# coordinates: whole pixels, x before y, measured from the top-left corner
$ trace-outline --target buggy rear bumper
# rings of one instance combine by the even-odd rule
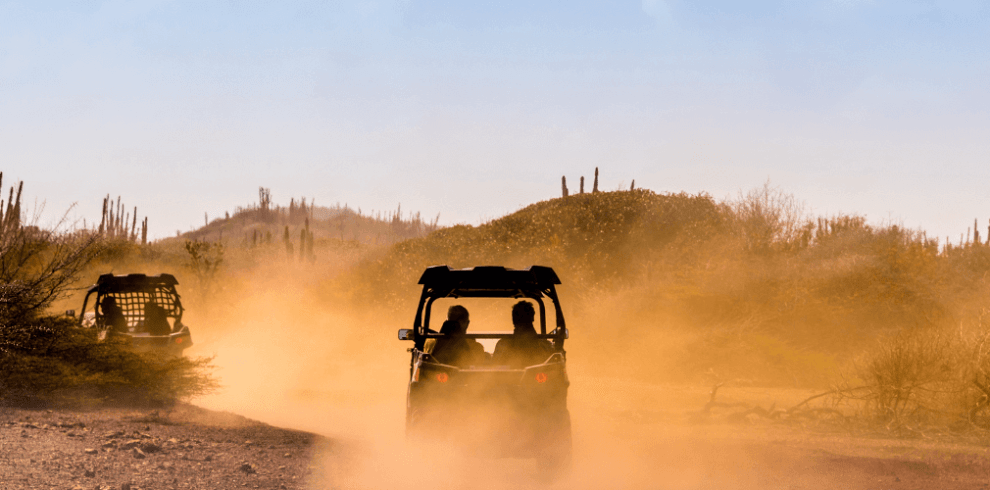
[[[180,331],[172,333],[168,335],[152,335],[145,333],[125,333],[110,331],[108,335],[118,338],[125,339],[133,349],[141,351],[166,350],[173,351],[181,351],[193,345],[190,332],[188,327],[183,327]]]

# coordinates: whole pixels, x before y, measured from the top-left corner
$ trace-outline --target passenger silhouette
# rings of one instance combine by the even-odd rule
[[[553,352],[553,347],[547,340],[538,338],[534,326],[535,310],[532,304],[526,301],[520,301],[512,307],[512,317],[514,328],[513,336],[499,340],[495,347],[492,357],[493,363],[497,365],[507,365],[514,368],[521,368],[545,362]]]
[[[145,316],[145,329],[149,334],[159,336],[171,334],[171,328],[168,323],[165,310],[161,307],[153,300],[146,302],[144,310]]]
[[[488,355],[481,344],[475,340],[465,337],[467,327],[470,322],[468,310],[460,305],[453,305],[448,310],[448,320],[443,323],[439,332],[446,336],[437,339],[432,351],[433,358],[439,363],[461,366],[481,365],[488,360]]]
[[[103,321],[103,327],[117,332],[126,333],[128,332],[127,322],[122,310],[117,304],[115,298],[106,295],[101,302],[101,309]]]

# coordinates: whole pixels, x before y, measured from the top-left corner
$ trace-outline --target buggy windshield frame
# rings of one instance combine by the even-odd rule
[[[140,274],[119,275],[103,274],[87,292],[80,315],[80,323],[83,320],[90,296],[95,293],[96,297],[93,307],[97,324],[102,325],[104,316],[102,309],[103,297],[112,297],[121,309],[128,325],[132,327],[143,324],[145,313],[145,305],[152,300],[163,309],[166,317],[180,323],[184,309],[175,286],[179,283],[172,274],[162,274],[155,276]]]
[[[525,269],[511,269],[500,266],[482,266],[466,269],[452,269],[447,265],[428,267],[418,281],[423,287],[414,322],[413,339],[416,349],[422,350],[427,338],[439,338],[444,336],[429,327],[433,302],[443,298],[507,298],[530,299],[537,303],[540,329],[538,337],[552,340],[556,351],[563,351],[564,341],[567,337],[567,331],[556,288],[561,282],[552,268],[543,266],[531,266]],[[494,333],[467,333],[465,337],[496,339],[511,337],[511,333]],[[548,334],[546,322],[547,307],[545,299],[553,306],[556,328]]]

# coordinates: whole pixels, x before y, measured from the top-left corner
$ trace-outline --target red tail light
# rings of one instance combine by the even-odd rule
[[[535,379],[537,383],[544,383],[547,381],[548,377],[546,373],[541,372],[537,374],[536,373]]]
[[[436,378],[440,383],[444,383],[448,382],[449,378],[448,374],[446,373],[440,373],[438,374],[437,374]]]
[[[179,337],[180,338],[176,338],[175,342],[178,344],[181,344],[183,342],[183,338]]]

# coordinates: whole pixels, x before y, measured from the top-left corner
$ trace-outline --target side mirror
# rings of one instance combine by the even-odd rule
[[[71,317],[75,317],[76,315],[76,314],[75,310],[66,310],[65,315]]]
[[[411,329],[400,329],[398,332],[398,339],[401,340],[413,340],[413,330]]]
[[[563,336],[564,340],[569,339],[569,333],[568,329],[564,328],[563,329]],[[552,333],[556,335],[560,333],[560,331],[559,333],[560,328],[556,329],[552,332]]]

